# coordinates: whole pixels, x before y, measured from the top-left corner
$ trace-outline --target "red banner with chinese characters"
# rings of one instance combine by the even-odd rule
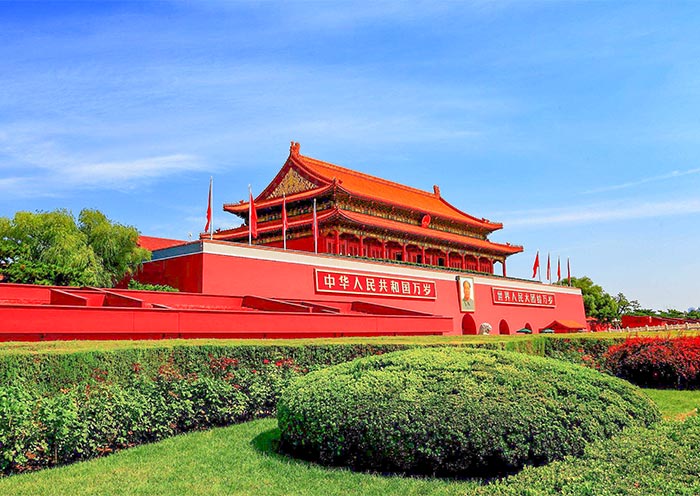
[[[541,307],[556,307],[556,303],[555,294],[536,291],[519,290],[507,288],[494,288],[492,290],[493,304],[532,306]]]
[[[414,279],[384,275],[371,275],[355,273],[331,271],[315,269],[315,286],[317,292],[391,297],[436,300],[437,294],[435,281]]]

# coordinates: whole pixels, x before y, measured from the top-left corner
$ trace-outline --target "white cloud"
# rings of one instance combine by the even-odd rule
[[[614,191],[629,188],[645,184],[692,175],[700,173],[700,167],[683,171],[673,171],[669,173],[652,177],[644,178],[615,185],[612,185],[585,191],[582,193],[587,194]]]
[[[509,228],[518,227],[529,227],[559,225],[576,225],[596,222],[617,221],[636,219],[695,214],[700,213],[700,199],[679,199],[661,202],[643,202],[637,203],[629,202],[625,204],[603,204],[563,208],[556,210],[525,212],[520,212],[504,222]]]
[[[163,177],[186,171],[204,170],[205,166],[195,156],[183,154],[175,154],[175,155],[159,156],[126,161],[78,164],[73,166],[59,167],[58,171],[63,177],[62,181],[68,185],[80,187],[109,187],[133,189],[139,181]]]
[[[183,153],[176,153],[110,161],[96,160],[90,155],[97,155],[98,151],[90,153],[73,151],[66,151],[67,146],[45,135],[42,126],[31,130],[31,126],[23,125],[15,128],[0,129],[0,153],[5,157],[0,166],[5,172],[6,177],[0,179],[0,192],[17,197],[40,196],[55,196],[77,190],[94,189],[123,191],[137,189],[141,186],[154,180],[187,172],[209,170],[213,169],[196,155]],[[110,150],[104,153],[114,156],[117,152]]]

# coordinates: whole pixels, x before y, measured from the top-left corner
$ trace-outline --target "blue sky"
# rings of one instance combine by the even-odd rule
[[[214,176],[215,227],[233,227],[237,219],[220,211],[221,204],[246,198],[248,183],[259,193],[285,161],[291,139],[301,142],[301,153],[430,191],[436,182],[446,199],[467,212],[505,223],[491,239],[525,246],[525,252],[508,259],[508,275],[529,278],[535,252],[571,258],[573,276],[588,275],[612,294],[622,292],[649,308],[684,308],[700,306],[700,2],[305,2],[183,2],[0,3],[0,217],[20,210],[99,208],[115,221],[136,226],[144,234],[184,239],[204,228],[209,176]]]

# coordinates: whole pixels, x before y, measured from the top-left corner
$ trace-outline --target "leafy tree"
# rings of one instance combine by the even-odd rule
[[[111,223],[101,212],[94,210],[83,210],[80,214],[78,224],[69,210],[61,209],[50,212],[17,212],[13,218],[0,218],[0,271],[8,282],[57,285],[94,286],[110,287],[137,268],[143,260],[150,259],[150,251],[137,247],[138,233],[135,228]]]
[[[583,277],[579,278],[571,277],[571,285],[580,289],[582,293],[585,311],[587,316],[592,317],[602,323],[611,323],[619,317],[618,306],[616,299],[603,290],[601,286],[597,285],[588,277]],[[627,302],[628,306],[631,303]]]
[[[85,235],[87,243],[101,262],[103,270],[104,285],[112,286],[126,275],[131,275],[144,259],[150,259],[150,252],[137,246],[139,233],[134,227],[114,224],[101,212],[96,210],[85,209],[80,212],[78,219],[80,231]]]
[[[678,318],[682,319],[687,317],[687,312],[682,311],[675,309],[669,309],[671,308],[667,309],[668,310],[658,312],[659,315],[666,318]]]
[[[641,310],[641,306],[637,300],[629,300],[624,294],[620,292],[614,298],[618,308],[617,311],[617,317],[619,318],[625,315],[630,315],[636,312]]]

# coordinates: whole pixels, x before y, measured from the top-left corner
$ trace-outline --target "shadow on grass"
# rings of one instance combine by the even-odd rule
[[[269,430],[268,430],[261,433],[252,440],[250,444],[255,450],[264,455],[280,459],[291,460],[297,460],[286,456],[279,452],[280,432],[279,428],[274,428]]]
[[[456,482],[474,482],[480,485],[486,484],[495,480],[500,479],[500,477],[477,477],[473,476],[455,477],[449,477],[433,476],[425,474],[409,474],[398,472],[382,472],[370,470],[354,470],[348,467],[342,466],[327,466],[312,461],[299,458],[281,452],[279,448],[280,440],[280,432],[279,428],[274,428],[261,433],[252,440],[250,444],[257,452],[264,456],[301,466],[318,468],[324,470],[337,470],[366,475],[404,479],[427,480],[441,480],[445,482],[453,481]]]

